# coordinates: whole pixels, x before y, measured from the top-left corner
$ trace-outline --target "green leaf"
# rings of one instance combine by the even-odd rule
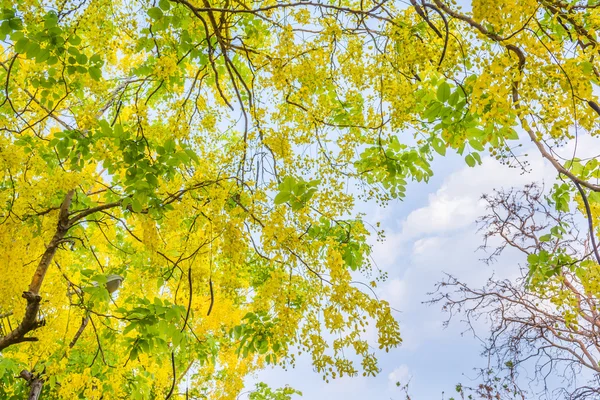
[[[29,39],[25,37],[24,37],[20,39],[15,43],[14,48],[15,52],[20,53],[24,53],[27,48],[29,44]]]
[[[450,96],[448,100],[448,104],[452,106],[454,106],[457,104],[460,97],[460,96],[458,91],[454,91]]]
[[[160,0],[159,2],[159,6],[162,10],[167,11],[170,9],[170,4],[169,0]]]
[[[437,94],[437,98],[441,103],[445,102],[449,99],[451,90],[449,84],[446,82],[442,82],[442,83],[439,87],[438,85]]]
[[[28,46],[27,45],[26,55],[28,59],[32,59],[36,57],[36,56],[40,51],[40,47],[38,43],[34,42],[30,42]]]
[[[469,141],[469,145],[474,149],[478,151],[483,151],[484,149],[483,145],[479,142],[473,139],[470,139]]]
[[[465,159],[466,162],[469,167],[474,167],[476,163],[474,157],[470,154],[466,156]]]
[[[291,195],[290,192],[284,191],[282,191],[277,194],[274,200],[275,205],[279,205],[285,203],[290,200]]]
[[[3,39],[12,32],[13,29],[11,27],[9,21],[3,21],[0,25],[0,39],[4,40]]]
[[[21,39],[25,37],[24,33],[20,31],[16,32],[13,32],[10,36],[11,39],[15,42],[16,42]]]
[[[76,46],[80,44],[82,40],[81,39],[79,36],[75,35],[72,35],[68,40],[68,42],[74,46]]]
[[[133,198],[131,204],[132,210],[137,213],[141,212],[142,210],[142,205],[140,202],[137,198]]]
[[[103,63],[102,60],[101,56],[99,54],[95,54],[91,56],[89,60],[90,62],[91,63],[96,64],[100,63],[101,64]]]
[[[439,154],[443,156],[446,154],[446,147],[444,142],[441,138],[434,137],[431,144],[432,144],[433,149]]]
[[[158,185],[158,181],[157,177],[153,174],[151,173],[147,173],[146,176],[146,181],[152,186],[156,186]]]
[[[233,327],[233,336],[235,340],[238,340],[242,335],[242,326],[240,325]]]
[[[76,57],[77,62],[80,64],[86,64],[88,61],[88,59],[86,55],[82,53]]]
[[[36,61],[36,63],[41,63],[48,60],[50,56],[50,52],[49,50],[44,48],[39,51],[35,57]]]
[[[89,67],[88,69],[88,73],[93,79],[98,81],[102,77],[102,73],[99,67]]]
[[[10,28],[12,28],[12,30],[19,31],[23,29],[23,27],[22,20],[19,18],[12,18],[7,21]]]
[[[259,354],[265,354],[268,350],[268,341],[266,340],[262,340],[258,345],[258,350]]]
[[[153,19],[157,20],[163,17],[163,11],[158,7],[151,7],[147,12],[148,16],[149,16]]]
[[[443,107],[441,103],[439,102],[433,102],[423,114],[423,117],[431,121],[438,117],[441,112]]]
[[[517,131],[511,128],[506,128],[505,133],[505,138],[508,140],[518,140],[519,138]]]
[[[56,26],[58,21],[58,17],[56,13],[54,11],[50,11],[44,18],[44,26],[47,30]]]
[[[600,203],[600,193],[598,192],[591,192],[590,194],[589,192],[588,199],[589,203]]]
[[[538,255],[533,253],[527,256],[527,262],[530,264],[537,264],[538,262]]]
[[[539,237],[539,241],[543,242],[547,242],[551,240],[552,235],[550,234],[546,234],[544,235],[543,235]]]
[[[104,275],[96,275],[92,277],[91,280],[96,282],[99,284],[106,284],[107,282],[107,277]]]
[[[186,149],[185,152],[191,160],[195,161],[197,163],[200,161],[198,155],[194,151],[190,149]]]
[[[175,151],[176,145],[175,141],[173,139],[169,139],[165,142],[164,146],[166,153],[171,153]]]
[[[137,359],[138,355],[138,347],[132,347],[130,353],[130,359],[134,361]]]

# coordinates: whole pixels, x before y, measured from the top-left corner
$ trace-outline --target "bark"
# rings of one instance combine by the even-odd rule
[[[69,228],[69,208],[75,191],[71,190],[67,194],[61,206],[56,231],[41,259],[37,267],[29,287],[29,293],[38,294],[44,279],[45,275],[58,248]]]
[[[67,194],[60,208],[58,223],[55,233],[45,251],[37,267],[29,287],[29,290],[23,293],[22,297],[27,301],[26,311],[22,321],[16,328],[5,336],[0,338],[0,351],[11,345],[27,341],[37,341],[38,339],[34,337],[25,337],[26,334],[44,325],[44,320],[37,320],[41,299],[39,294],[45,275],[58,248],[70,227],[69,218],[69,209],[74,194],[74,190],[70,190]]]
[[[24,379],[28,382],[30,386],[30,390],[29,394],[27,398],[29,400],[38,400],[42,390],[43,386],[43,379],[39,376],[37,376],[26,370],[20,372],[20,377]]]
[[[90,318],[89,314],[88,316],[82,318],[82,322],[79,329],[78,330],[69,345],[70,348],[73,348],[89,322]]]
[[[11,345],[27,341],[36,341],[39,339],[32,337],[25,337],[26,334],[31,331],[45,324],[43,320],[38,320],[37,317],[41,300],[41,296],[30,292],[24,292],[22,296],[27,300],[26,312],[20,324],[12,331],[0,339],[0,351],[1,351]]]

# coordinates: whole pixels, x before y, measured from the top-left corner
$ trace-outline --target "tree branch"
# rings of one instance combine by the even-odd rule
[[[19,375],[19,377],[25,380],[29,383],[30,387],[30,391],[27,400],[37,400],[41,393],[43,385],[43,381],[41,377],[30,372],[26,370],[22,370]]]
[[[44,325],[45,321],[37,319],[41,298],[39,292],[46,273],[53,258],[58,248],[69,228],[69,209],[74,194],[74,190],[70,190],[66,195],[60,207],[58,222],[55,233],[40,260],[29,286],[29,290],[23,293],[22,297],[27,301],[26,311],[22,321],[17,327],[7,335],[0,339],[0,351],[11,345],[27,341],[37,341],[37,338],[30,337],[26,338],[26,334]]]

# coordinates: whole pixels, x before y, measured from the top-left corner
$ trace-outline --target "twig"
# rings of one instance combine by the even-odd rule
[[[582,198],[586,211],[588,222],[590,239],[595,256],[598,263],[600,264],[600,256],[595,239],[595,234],[592,215],[589,203],[587,197],[585,193],[578,182],[573,181],[579,192]]]

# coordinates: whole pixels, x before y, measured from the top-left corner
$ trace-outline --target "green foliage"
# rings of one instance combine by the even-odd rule
[[[273,390],[269,386],[262,382],[256,384],[255,390],[248,396],[250,400],[291,400],[293,395],[297,395],[302,396],[302,392],[299,391],[287,386]]]
[[[555,184],[551,193],[551,196],[548,200],[550,204],[555,206],[555,209],[560,212],[568,212],[570,208],[569,204],[571,197],[572,187],[565,183],[560,184]]]
[[[429,157],[427,148],[419,149],[412,149],[405,145],[400,143],[397,136],[391,136],[388,142],[381,142],[376,146],[369,147],[362,152],[360,156],[360,160],[355,161],[354,165],[359,175],[363,177],[368,183],[379,184],[389,193],[392,198],[397,198],[402,199],[405,195],[407,179],[411,178],[417,181],[427,181],[433,174],[430,168]]]
[[[342,248],[342,257],[346,264],[351,270],[355,271],[362,267],[371,250],[365,241],[364,227],[361,219],[353,220],[335,221],[322,217],[317,224],[311,226],[308,233],[311,238],[324,242],[335,243],[336,247]],[[333,240],[331,242],[327,239]]]
[[[279,337],[275,334],[275,328],[278,322],[278,318],[272,318],[267,311],[259,311],[255,313],[247,313],[242,319],[245,323],[235,326],[230,332],[232,339],[239,342],[237,353],[244,358],[254,354],[261,355],[265,355],[265,361],[269,364],[277,364],[277,355],[280,349],[287,346],[287,342],[285,338]]]
[[[135,305],[134,307],[125,309],[118,309],[117,311],[123,314],[123,318],[127,320],[128,324],[123,331],[123,334],[130,350],[130,358],[135,361],[140,353],[159,353],[169,351],[169,343],[172,343],[173,348],[177,348],[187,336],[178,328],[177,323],[181,321],[185,317],[186,311],[185,307],[173,304],[167,301],[156,298],[151,302],[148,298],[127,298],[127,303]],[[128,335],[129,331],[135,333],[134,337]]]
[[[320,181],[316,180],[306,181],[302,178],[295,178],[291,176],[286,176],[278,187],[279,193],[275,196],[274,203],[277,204],[289,203],[291,207],[292,211],[296,211],[306,206],[309,201],[316,191]]]

